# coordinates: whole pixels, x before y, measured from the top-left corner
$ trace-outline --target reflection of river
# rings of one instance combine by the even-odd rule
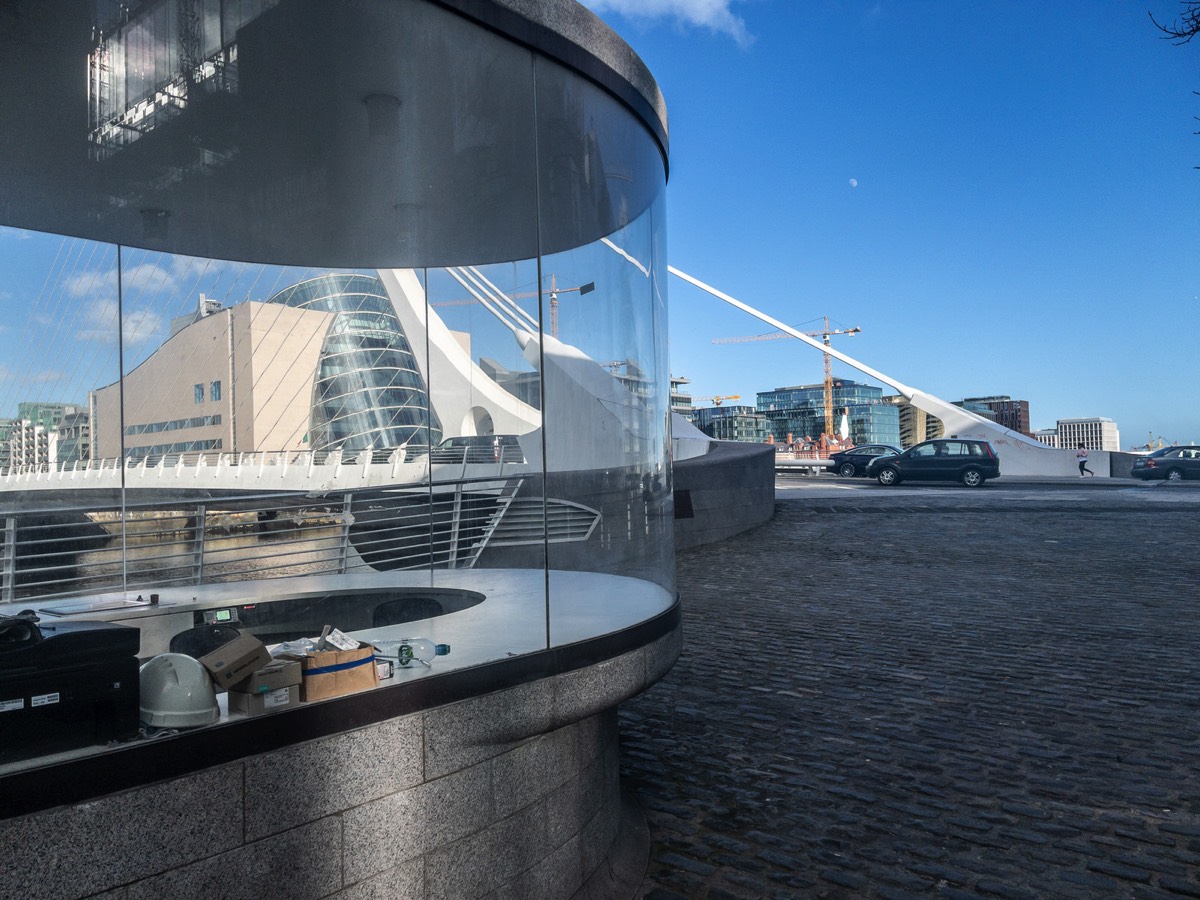
[[[120,590],[123,568],[130,588],[206,582],[220,582],[336,572],[341,571],[343,557],[351,568],[363,565],[352,547],[344,550],[341,529],[333,527],[284,528],[266,533],[223,536],[205,536],[201,546],[197,541],[173,539],[177,533],[152,535],[128,535],[125,542],[125,559],[123,567],[120,538],[110,539],[103,548],[77,553],[78,590]]]

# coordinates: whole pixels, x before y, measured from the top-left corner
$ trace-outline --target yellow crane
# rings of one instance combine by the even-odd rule
[[[832,393],[833,382],[832,378],[831,353],[824,353],[824,389],[825,433],[832,437],[834,433],[834,417]],[[851,335],[862,332],[860,327],[854,327],[846,329],[831,329],[828,315],[823,320],[824,328],[820,331],[808,331],[803,333],[811,337],[821,337],[825,346],[829,348],[831,335]],[[760,335],[722,338],[713,339],[713,343],[718,344],[773,340],[792,337],[785,332],[778,331]]]
[[[722,396],[702,397],[693,398],[694,401],[711,401],[716,406],[721,406],[722,403],[727,400],[737,400],[742,397],[739,395],[720,395]]]

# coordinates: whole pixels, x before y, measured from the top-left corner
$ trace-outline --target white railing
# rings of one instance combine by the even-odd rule
[[[402,447],[389,450],[370,450],[344,454],[340,451],[281,451],[236,453],[185,453],[135,459],[105,459],[8,467],[0,471],[0,492],[53,489],[191,487],[261,490],[290,490],[321,491],[372,486],[421,483],[430,477],[431,456],[427,450],[409,451]],[[434,449],[432,461],[440,479],[449,476],[456,468],[463,475],[502,474],[524,466],[524,458],[506,453],[499,459],[491,460],[467,455],[464,449]]]

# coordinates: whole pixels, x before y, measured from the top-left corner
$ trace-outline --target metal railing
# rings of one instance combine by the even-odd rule
[[[524,479],[474,478],[403,488],[323,495],[279,493],[220,499],[205,495],[188,501],[139,502],[121,509],[45,508],[0,512],[0,604],[114,592],[142,593],[169,586],[375,570],[473,567],[488,546],[514,546],[544,539],[553,542],[587,540],[599,521],[599,512],[561,499],[544,501],[536,496],[514,506]]]

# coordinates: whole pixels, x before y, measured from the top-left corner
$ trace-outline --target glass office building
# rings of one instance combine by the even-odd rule
[[[313,450],[341,449],[345,451],[435,444],[442,439],[442,425],[429,408],[428,392],[418,362],[379,279],[361,274],[328,274],[284,289],[267,301],[301,309],[318,309],[336,314],[323,342],[314,385],[311,423],[307,441]]]
[[[847,416],[850,440],[855,444],[882,443],[900,445],[900,417],[898,408],[884,400],[882,388],[846,380],[833,382],[832,392],[835,429],[839,428],[843,414]],[[793,439],[816,438],[825,431],[826,414],[823,384],[782,387],[757,394],[757,411],[768,419],[776,441],[786,442],[790,434]]]
[[[765,443],[770,439],[771,430],[765,417],[755,412],[754,407],[744,406],[696,408],[689,413],[692,421],[703,433],[716,440],[721,440],[754,443]]]

